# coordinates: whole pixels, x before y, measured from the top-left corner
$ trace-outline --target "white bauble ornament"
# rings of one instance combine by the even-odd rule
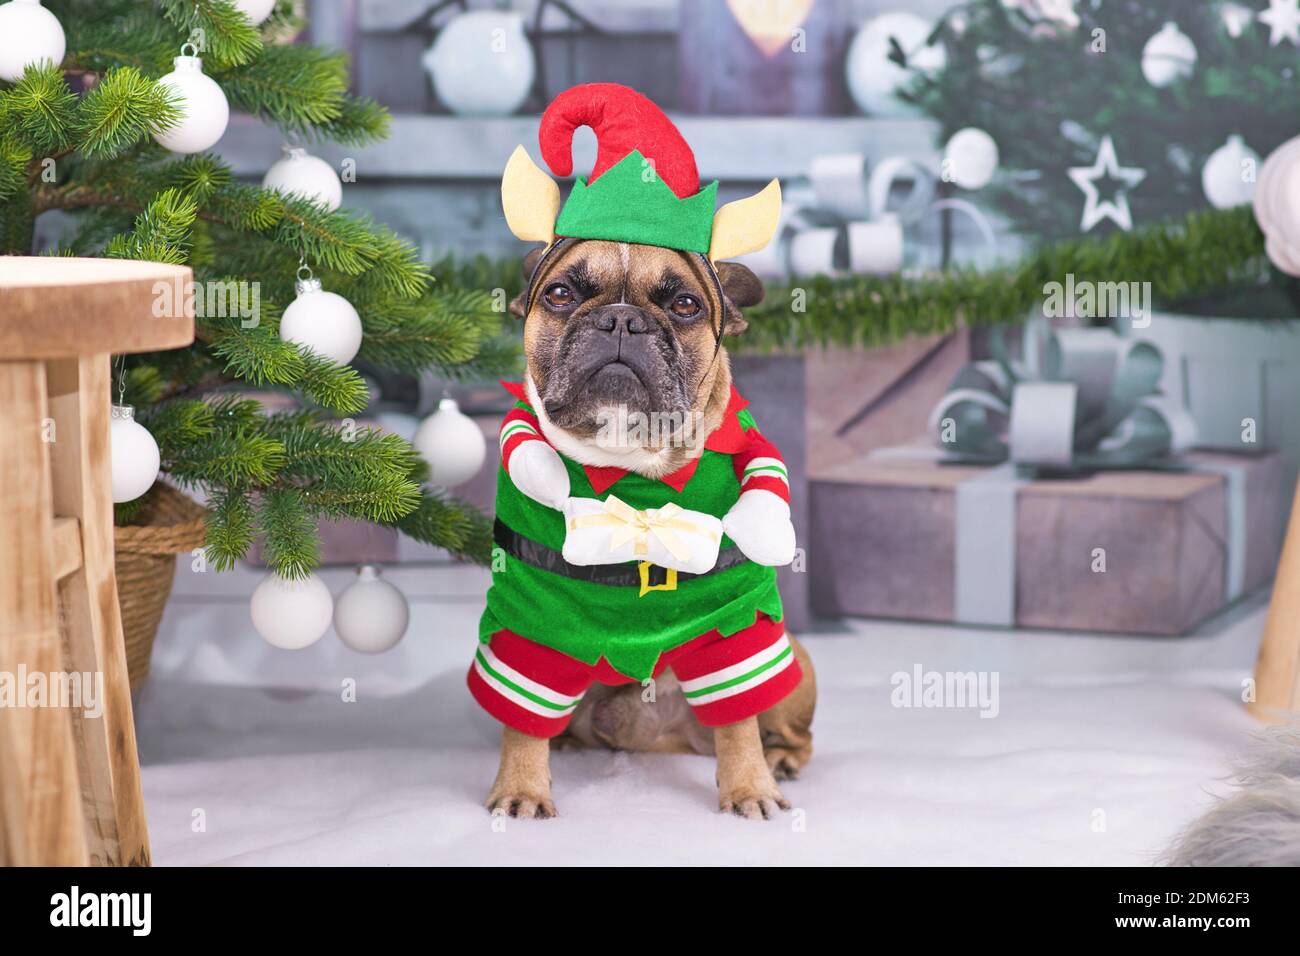
[[[454,400],[447,398],[440,401],[437,411],[424,420],[415,434],[413,445],[429,465],[431,470],[430,484],[450,488],[462,484],[474,476],[482,466],[486,456],[486,442],[482,431],[474,420],[463,414]]]
[[[272,572],[258,586],[251,597],[250,610],[253,626],[266,641],[275,647],[288,650],[297,650],[310,646],[320,639],[329,628],[333,614],[333,600],[327,587],[319,577],[313,573],[301,580],[289,580]]]
[[[174,58],[174,71],[160,78],[158,82],[169,87],[177,94],[181,115],[176,125],[153,136],[156,141],[170,151],[182,154],[193,154],[209,149],[221,139],[229,121],[229,104],[220,86],[202,71],[202,59],[196,56],[182,56]]]
[[[160,468],[160,452],[157,444],[150,432],[135,420],[133,406],[113,405],[111,410],[110,435],[112,500],[115,504],[134,500],[149,490],[157,479]]]
[[[288,196],[300,196],[323,206],[330,211],[336,210],[341,204],[343,187],[338,175],[329,163],[299,147],[285,147],[283,157],[270,167],[263,179],[262,186]]]
[[[502,116],[512,114],[523,104],[534,83],[536,68],[534,53],[526,35],[524,17],[519,12],[482,10],[461,14],[446,24],[422,59],[422,65],[429,74],[437,96],[451,110],[460,115]]]
[[[911,78],[911,71],[899,66],[888,58],[891,37],[896,39],[907,56],[909,67],[928,73],[939,72],[946,64],[946,51],[940,42],[927,47],[924,43],[933,29],[933,24],[911,13],[897,12],[880,15],[869,21],[858,31],[849,48],[846,59],[846,78],[851,95],[860,109],[871,116],[894,117],[914,115],[915,109],[894,96],[896,89]]]
[[[381,577],[379,569],[372,565],[363,565],[358,570],[357,579],[342,592],[334,603],[334,628],[342,642],[353,650],[364,653],[381,653],[394,647],[406,633],[409,621],[409,605],[403,593],[394,585]]]
[[[1150,38],[1144,46],[1141,61],[1141,69],[1148,82],[1156,87],[1166,87],[1191,75],[1197,59],[1197,51],[1193,41],[1172,22],[1166,22],[1159,31]]]
[[[1275,266],[1289,275],[1300,275],[1300,136],[1296,136],[1280,145],[1269,155],[1260,168],[1253,203],[1253,209],[1256,220],[1266,237],[1266,252]]]
[[[1226,142],[1208,157],[1202,169],[1202,186],[1208,201],[1216,208],[1224,209],[1251,202],[1254,195],[1260,158],[1258,154],[1244,143],[1240,135],[1231,134]]]
[[[996,143],[988,133],[978,128],[968,127],[958,131],[950,138],[945,147],[943,172],[946,180],[954,183],[961,188],[971,190],[983,188],[992,180],[999,162],[999,153]]]
[[[66,39],[61,25],[55,15],[40,5],[40,0],[11,0],[0,5],[0,78],[11,83],[19,80],[28,66],[46,63],[60,64],[66,52]]]
[[[66,41],[63,29],[55,15],[41,6],[39,0],[11,0],[0,6],[0,78],[11,83],[19,80],[28,66],[46,62],[61,64],[66,52]]]
[[[1220,5],[1219,10],[1219,15],[1226,31],[1231,38],[1235,39],[1240,38],[1253,21],[1255,16],[1255,10],[1236,2],[1228,2]]]
[[[276,0],[234,0],[235,6],[248,17],[254,25],[260,24],[268,18],[275,6]]]
[[[308,276],[299,278],[296,284],[297,297],[283,312],[280,325],[280,339],[309,347],[312,351],[341,365],[349,364],[360,349],[363,334],[360,318],[354,307],[342,296],[323,290],[319,279]]]

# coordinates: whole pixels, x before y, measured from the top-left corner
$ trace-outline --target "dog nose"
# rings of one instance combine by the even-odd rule
[[[644,315],[640,309],[634,306],[620,305],[607,306],[597,311],[594,316],[595,328],[609,333],[642,334],[648,331],[648,326]]]

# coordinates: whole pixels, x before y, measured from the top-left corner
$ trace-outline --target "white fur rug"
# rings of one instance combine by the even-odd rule
[[[1229,763],[1256,727],[1240,704],[1241,682],[1249,675],[1265,609],[1260,595],[1184,639],[1154,639],[995,631],[888,622],[855,622],[831,632],[802,635],[815,661],[820,685],[815,758],[801,779],[784,786],[796,810],[772,823],[751,822],[717,814],[711,758],[594,752],[553,757],[557,821],[495,821],[479,806],[496,770],[495,724],[474,707],[463,685],[485,582],[479,571],[462,567],[402,568],[390,576],[412,599],[412,627],[400,648],[376,658],[353,654],[331,634],[306,652],[279,652],[262,643],[248,624],[247,597],[260,574],[194,575],[182,564],[155,655],[154,672],[136,705],[154,859],[158,865],[350,864],[986,864],[1151,865],[1178,832],[1229,790]],[[896,707],[892,676],[921,671],[982,671],[998,677],[997,716],[983,719],[978,709]],[[326,581],[337,594],[352,575],[330,571]],[[342,701],[344,681],[356,681],[356,702]]]

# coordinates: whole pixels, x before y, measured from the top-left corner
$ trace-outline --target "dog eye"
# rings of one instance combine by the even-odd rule
[[[701,312],[701,302],[692,295],[682,294],[675,297],[670,306],[671,311],[679,318],[693,318]]]
[[[561,283],[555,283],[546,288],[544,292],[544,297],[548,305],[556,309],[564,309],[570,307],[576,302],[576,296],[569,287]]]

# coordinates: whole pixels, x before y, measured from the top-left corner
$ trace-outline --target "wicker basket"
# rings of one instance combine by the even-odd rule
[[[138,690],[148,676],[152,649],[164,607],[170,595],[174,576],[176,555],[202,546],[205,537],[204,508],[177,490],[159,482],[149,494],[149,498],[136,520],[141,523],[114,528],[116,574],[123,626],[130,685],[132,692]]]

